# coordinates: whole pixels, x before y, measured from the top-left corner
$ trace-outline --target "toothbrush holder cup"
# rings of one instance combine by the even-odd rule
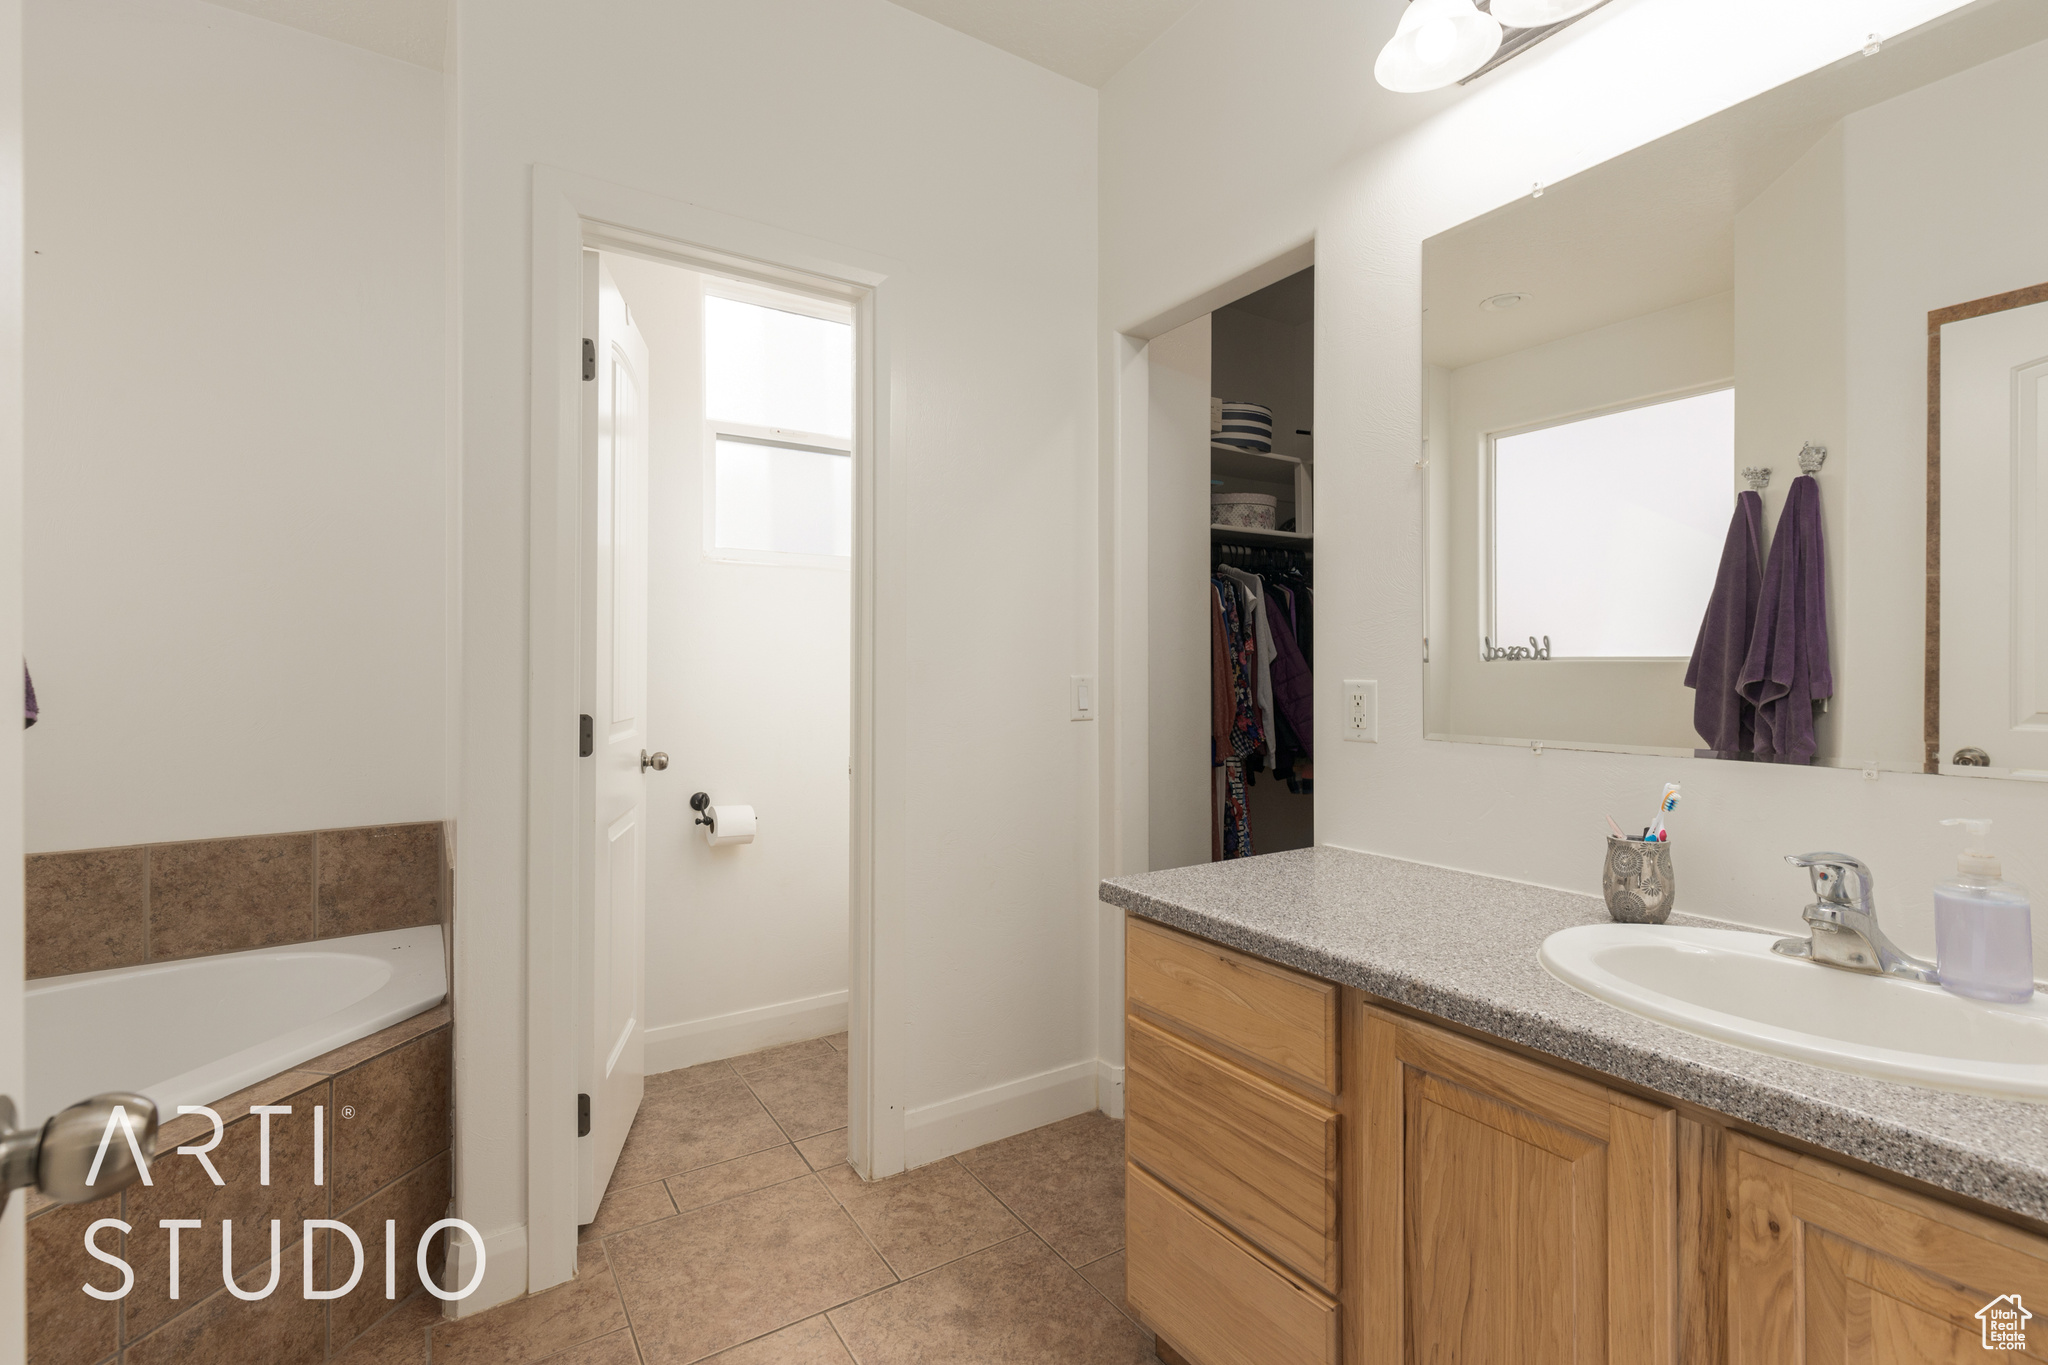
[[[1668,920],[1676,894],[1670,841],[1651,842],[1609,836],[1607,842],[1603,881],[1604,901],[1613,921],[1625,923],[1662,924]]]

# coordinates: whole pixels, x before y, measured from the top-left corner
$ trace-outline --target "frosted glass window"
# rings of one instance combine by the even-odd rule
[[[719,437],[715,443],[715,486],[714,539],[715,549],[797,555],[849,557],[852,551],[852,462],[849,454]]]
[[[1548,635],[1554,657],[1690,657],[1715,577],[1734,503],[1734,390],[1728,389],[1498,438],[1494,442],[1495,646],[1512,646]]]
[[[704,300],[704,333],[706,345],[706,416],[711,420],[850,438],[853,424],[853,330],[852,325],[707,294]]]

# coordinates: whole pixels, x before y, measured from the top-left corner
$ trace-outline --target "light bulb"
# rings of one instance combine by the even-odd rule
[[[1374,76],[1383,87],[1401,93],[1416,93],[1449,86],[1482,68],[1498,50],[1501,40],[1501,22],[1477,9],[1472,0],[1411,0],[1395,33],[1378,56]]]
[[[1562,22],[1595,8],[1602,0],[1495,0],[1490,7],[1495,18],[1504,26],[1515,28],[1534,28]]]
[[[1456,54],[1458,39],[1457,24],[1442,18],[1436,18],[1421,26],[1413,36],[1413,52],[1419,62],[1432,67],[1440,65]]]

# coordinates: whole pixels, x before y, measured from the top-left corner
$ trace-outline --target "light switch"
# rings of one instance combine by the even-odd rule
[[[1344,738],[1347,742],[1377,743],[1377,682],[1372,680],[1344,680],[1345,699]]]
[[[1070,719],[1074,721],[1090,721],[1095,719],[1095,679],[1091,676],[1074,675],[1071,679],[1071,710]]]

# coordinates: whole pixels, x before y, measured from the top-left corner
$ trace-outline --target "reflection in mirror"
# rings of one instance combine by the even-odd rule
[[[2048,556],[2041,551],[2048,534],[2048,491],[2041,462],[2048,457],[2048,283],[1934,311],[1929,317],[1929,394],[1939,400],[1929,429],[1928,652],[1927,761],[1930,771],[1956,767],[2048,779]]]
[[[1991,754],[1990,773],[2048,768],[2047,492],[2034,472],[2048,396],[2048,301],[1934,324],[1938,311],[2048,282],[2048,7],[2035,0],[1986,0],[1428,240],[1423,253],[1426,512],[1426,725],[1431,738],[1918,771],[1968,743]],[[1948,346],[1949,361],[1929,377],[1929,340]]]

